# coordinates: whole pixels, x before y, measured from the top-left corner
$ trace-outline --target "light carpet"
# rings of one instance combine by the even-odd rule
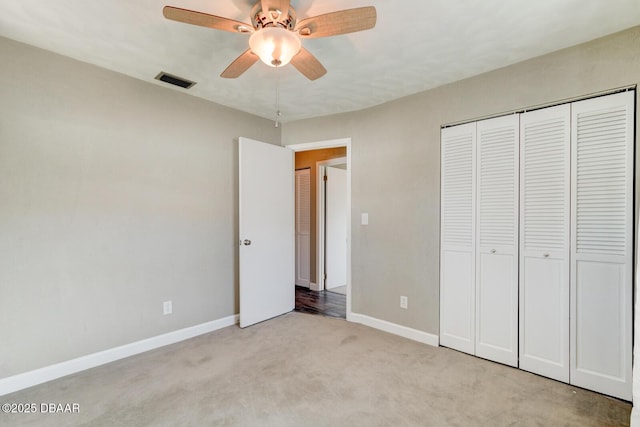
[[[77,403],[81,409],[79,414],[0,414],[0,425],[41,426],[89,425],[95,426],[383,426],[608,426],[628,424],[631,407],[628,403],[444,348],[436,348],[346,321],[294,312],[245,329],[234,326],[63,378],[0,398],[2,402],[26,403],[30,402]]]

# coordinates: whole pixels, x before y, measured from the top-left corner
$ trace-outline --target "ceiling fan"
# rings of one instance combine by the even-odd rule
[[[249,41],[250,47],[236,59],[222,72],[221,77],[228,78],[238,78],[259,59],[273,68],[283,66],[290,62],[293,66],[310,80],[314,80],[326,74],[326,69],[314,56],[301,45],[301,39],[333,36],[371,29],[376,25],[376,9],[372,6],[338,11],[307,18],[298,21],[295,11],[290,5],[290,0],[259,0],[253,7],[250,14],[251,24],[200,12],[169,6],[163,7],[163,14],[165,18],[194,25],[220,30],[245,34],[251,34]]]

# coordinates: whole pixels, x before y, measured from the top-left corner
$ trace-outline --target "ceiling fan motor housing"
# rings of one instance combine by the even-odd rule
[[[262,4],[259,0],[254,6],[251,12],[251,18],[252,24],[255,30],[270,27],[280,27],[292,31],[294,30],[297,21],[297,17],[294,9],[290,7],[286,15],[282,15],[282,11],[275,9],[271,9],[265,12],[262,8]]]

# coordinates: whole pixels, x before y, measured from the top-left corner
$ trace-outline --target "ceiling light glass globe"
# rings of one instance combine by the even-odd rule
[[[250,38],[249,42],[252,52],[259,56],[262,61],[266,64],[273,67],[279,67],[288,64],[291,60],[301,49],[301,42],[298,36],[293,32],[283,28],[277,27],[267,27],[253,33]]]

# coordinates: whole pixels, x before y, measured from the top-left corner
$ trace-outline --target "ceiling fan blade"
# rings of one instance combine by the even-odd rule
[[[236,78],[243,74],[247,70],[260,58],[252,52],[251,49],[247,49],[246,51],[237,58],[225,69],[221,75],[221,77],[226,78]]]
[[[254,31],[252,25],[222,17],[217,16],[195,11],[168,6],[163,7],[163,16],[168,19],[185,23],[224,31],[246,33]]]
[[[278,21],[282,16],[285,20],[288,15],[290,4],[290,0],[261,0],[262,11],[266,15],[271,17],[273,21]],[[279,11],[281,13],[276,13],[270,14],[267,12],[273,12]]]
[[[296,25],[296,29],[303,38],[315,38],[331,36],[366,30],[374,27],[376,23],[377,15],[375,7],[370,6],[339,11],[308,18],[302,20]]]
[[[325,75],[327,71],[321,63],[308,51],[304,48],[300,48],[302,49],[292,58],[291,63],[295,68],[310,80],[315,80]]]

